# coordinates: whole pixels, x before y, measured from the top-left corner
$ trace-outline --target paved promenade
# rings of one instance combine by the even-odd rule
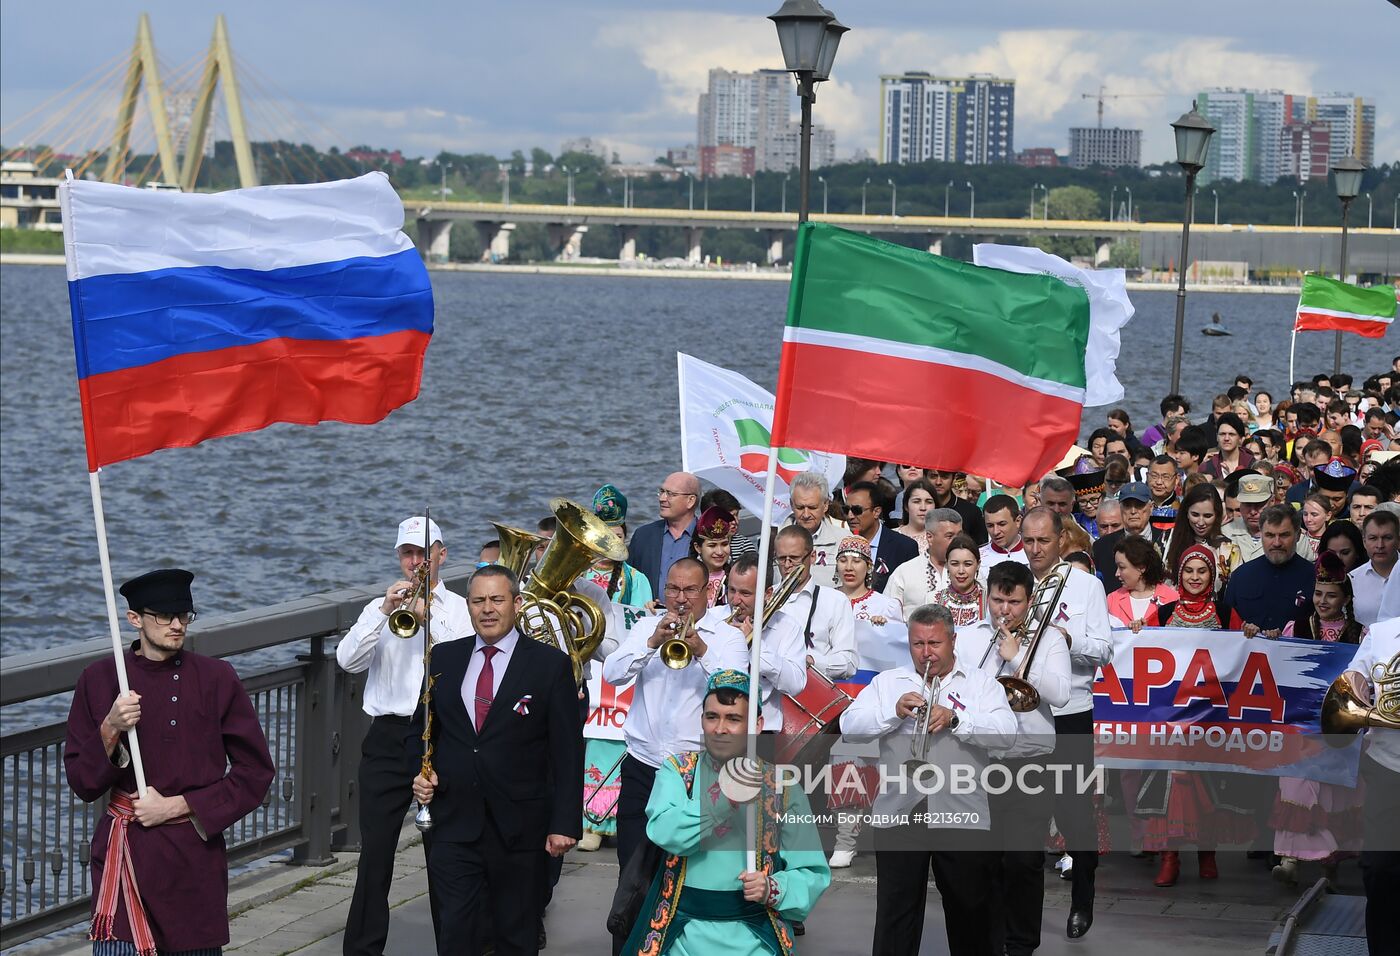
[[[1098,879],[1099,895],[1092,932],[1080,941],[1069,941],[1063,937],[1069,885],[1048,872],[1042,955],[1116,953],[1143,954],[1169,952],[1176,956],[1263,951],[1279,918],[1300,894],[1272,881],[1262,861],[1248,861],[1240,851],[1220,853],[1221,879],[1209,884],[1196,880],[1194,855],[1185,855],[1182,881],[1171,890],[1152,887],[1153,863],[1116,853],[1102,859]],[[324,868],[300,868],[274,863],[235,878],[231,883],[232,940],[225,952],[242,956],[336,956],[341,953],[343,928],[354,883],[355,854],[341,853],[335,864]],[[615,854],[606,849],[591,854],[571,853],[547,918],[549,954],[607,954],[610,946],[603,926],[617,877]],[[861,854],[852,868],[835,872],[835,881],[809,921],[798,952],[815,956],[840,956],[869,953],[874,909],[874,862],[870,854]],[[421,956],[432,952],[425,868],[416,833],[408,826],[400,843],[392,901],[394,911],[388,954]],[[947,954],[941,907],[931,887],[923,954]],[[24,949],[49,956],[77,956],[91,952],[76,930],[63,939]],[[1342,866],[1341,892],[1360,893],[1360,878],[1354,862]]]

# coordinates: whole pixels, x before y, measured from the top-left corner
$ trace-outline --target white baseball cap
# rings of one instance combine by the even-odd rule
[[[424,540],[424,524],[425,518],[421,516],[415,516],[402,521],[398,527],[398,535],[395,549],[406,544],[423,548]],[[430,538],[433,543],[444,543],[440,528],[436,522],[429,520],[428,525]]]

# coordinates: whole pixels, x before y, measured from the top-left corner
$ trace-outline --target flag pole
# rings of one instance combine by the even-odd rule
[[[108,548],[98,469],[90,472],[90,485],[108,618],[120,692],[123,696],[130,691],[124,655]],[[127,730],[128,747],[136,781],[138,798],[144,798],[147,786],[136,727]]]
[[[766,592],[768,583],[771,541],[771,527],[777,465],[777,447],[770,441],[765,484],[764,502],[760,530],[757,584],[755,594],[749,676],[750,701],[747,734],[747,754],[750,761],[757,761],[758,713],[761,700],[760,675],[761,640]],[[750,801],[746,809],[746,872],[754,872],[757,868],[756,835],[756,801]]]
[[[1296,380],[1294,372],[1294,355],[1296,347],[1297,323],[1296,318],[1292,333],[1290,345],[1289,382],[1290,389]]]

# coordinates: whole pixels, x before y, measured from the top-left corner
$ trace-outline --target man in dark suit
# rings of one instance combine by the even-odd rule
[[[884,527],[882,519],[888,508],[888,503],[879,485],[872,482],[858,482],[846,490],[846,507],[848,524],[852,534],[859,535],[870,543],[872,554],[872,588],[883,593],[892,572],[903,563],[919,555],[918,543],[911,537]]]
[[[1152,510],[1151,506],[1152,494],[1147,484],[1140,482],[1130,482],[1120,489],[1118,499],[1121,510],[1122,528],[1099,538],[1093,545],[1093,555],[1096,571],[1102,582],[1106,593],[1111,593],[1121,587],[1115,572],[1114,550],[1119,542],[1129,535],[1151,538],[1149,527]]]
[[[541,849],[558,858],[572,848],[581,834],[583,743],[576,687],[570,659],[558,649],[522,636],[515,626],[522,600],[513,573],[491,564],[476,571],[469,584],[468,607],[477,636],[443,645],[432,654],[434,773],[414,778],[415,797],[432,808],[433,842],[428,854],[428,876],[439,897],[441,923],[440,952],[477,952],[483,893],[491,909],[495,952],[501,956],[538,953],[541,871],[546,864]]]
[[[686,471],[669,474],[657,491],[660,518],[636,529],[629,543],[628,563],[647,577],[655,595],[660,595],[671,565],[676,559],[691,556],[691,543],[699,511],[700,493],[699,479]]]

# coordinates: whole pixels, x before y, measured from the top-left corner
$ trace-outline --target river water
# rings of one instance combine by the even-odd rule
[[[445,530],[451,561],[472,561],[480,544],[494,535],[489,519],[531,527],[554,494],[587,501],[598,486],[611,480],[630,497],[634,525],[655,516],[654,488],[679,462],[675,352],[680,350],[739,371],[770,390],[775,382],[787,287],[780,282],[513,275],[434,272],[437,315],[420,397],[376,426],[278,426],[111,466],[102,475],[112,561],[117,582],[154,567],[180,565],[196,570],[195,603],[203,614],[223,614],[344,586],[386,586],[397,569],[391,552],[398,520],[428,504]],[[87,479],[64,272],[55,266],[6,266],[0,276],[0,654],[9,655],[107,634]],[[1240,370],[1280,397],[1287,387],[1288,341],[1296,299],[1288,295],[1195,293],[1188,296],[1183,385],[1202,413]],[[1130,393],[1124,404],[1140,432],[1156,419],[1156,404],[1169,385],[1174,294],[1134,293],[1137,314],[1124,333],[1118,374]],[[1343,364],[1359,378],[1389,366],[1393,345],[1347,336]],[[1298,374],[1332,368],[1332,335],[1300,336]],[[1218,310],[1235,336],[1215,339],[1198,333]],[[1103,423],[1104,409],[1088,409],[1084,432]]]

